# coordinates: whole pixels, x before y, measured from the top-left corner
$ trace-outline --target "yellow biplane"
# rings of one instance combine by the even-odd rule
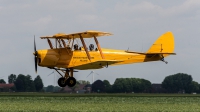
[[[58,84],[60,87],[64,87],[67,85],[72,88],[76,83],[76,80],[73,76],[74,69],[75,70],[98,69],[114,65],[118,65],[136,63],[153,61],[157,61],[161,60],[167,64],[167,62],[163,58],[170,55],[175,55],[174,50],[174,38],[172,32],[167,32],[159,37],[147,52],[135,52],[127,50],[122,50],[106,49],[102,49],[97,39],[97,37],[113,35],[111,33],[98,31],[90,31],[68,34],[59,33],[52,36],[45,36],[40,39],[46,39],[51,49],[36,50],[35,38],[34,39],[34,46],[35,66],[35,70],[37,73],[37,65],[43,67],[47,67],[55,70],[62,76],[58,80]],[[94,42],[97,45],[91,44],[87,47],[85,40],[90,38],[94,38]],[[54,43],[53,45],[51,39],[55,39]],[[77,42],[79,41],[81,43],[81,47]],[[64,75],[61,74],[62,71]]]

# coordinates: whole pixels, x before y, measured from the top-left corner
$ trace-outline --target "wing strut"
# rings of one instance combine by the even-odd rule
[[[103,60],[104,59],[105,59],[101,48],[99,43],[96,37],[94,35],[94,39],[98,48],[99,52],[100,50],[100,54]]]
[[[47,38],[48,43],[51,49],[53,49],[52,43],[51,43],[50,39]]]
[[[62,38],[61,40],[62,42],[64,47],[67,48],[67,46],[64,40]]]
[[[57,39],[55,39],[56,48],[57,50]]]
[[[91,61],[91,58],[87,48],[82,36],[80,34],[80,39],[82,43],[86,53],[89,60]]]

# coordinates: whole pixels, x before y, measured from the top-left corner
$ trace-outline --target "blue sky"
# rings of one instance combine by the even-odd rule
[[[113,33],[113,36],[99,38],[99,42],[101,43],[101,47],[105,48],[122,49],[126,50],[128,48],[135,51],[146,51],[160,35],[168,31],[172,31],[175,38],[175,51],[178,55],[165,58],[170,63],[166,64],[159,61],[157,62],[133,64],[120,66],[115,66],[94,71],[100,75],[95,76],[95,79],[99,79],[103,80],[106,79],[113,83],[116,78],[127,77],[127,78],[131,77],[142,78],[149,80],[153,83],[161,83],[166,76],[180,72],[191,74],[194,80],[200,83],[200,78],[198,65],[200,62],[199,44],[200,45],[199,33],[200,19],[200,0],[170,0],[166,1],[154,0],[112,0],[108,1],[86,0],[75,0],[71,1],[61,0],[50,0],[20,1],[14,0],[12,1],[0,1],[0,52],[1,50],[0,61],[1,75],[6,81],[9,74],[30,74],[33,78],[37,77],[34,71],[33,50],[33,36],[36,35],[37,49],[45,49],[49,47],[46,41],[39,38],[41,36],[52,35],[59,32],[68,33],[79,32],[89,30],[99,30]],[[53,71],[46,68],[40,67],[38,69],[38,73],[42,78],[45,86],[50,84],[54,85],[54,79],[53,75],[47,76]],[[85,80],[92,81],[92,77],[85,78],[92,71],[90,70],[75,72],[75,77],[79,80]]]

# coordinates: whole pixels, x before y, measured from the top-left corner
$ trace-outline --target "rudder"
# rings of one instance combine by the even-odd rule
[[[166,32],[157,39],[146,53],[172,53],[174,52],[174,37],[172,33],[173,32]],[[165,55],[164,57],[169,55],[166,54]]]

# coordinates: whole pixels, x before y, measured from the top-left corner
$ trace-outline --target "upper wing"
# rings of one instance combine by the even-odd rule
[[[81,35],[83,38],[91,38],[95,36],[96,37],[102,36],[106,36],[113,35],[111,33],[98,31],[90,30],[88,31],[82,32],[69,34],[59,33],[52,36],[48,36],[40,37],[42,39],[47,39],[45,38],[54,39],[69,39],[76,38],[80,38]]]
[[[84,70],[89,69],[99,69],[109,65],[111,65],[115,63],[121,62],[122,61],[110,60],[101,60],[99,61],[93,62],[82,65],[79,65],[72,68],[77,69]]]

